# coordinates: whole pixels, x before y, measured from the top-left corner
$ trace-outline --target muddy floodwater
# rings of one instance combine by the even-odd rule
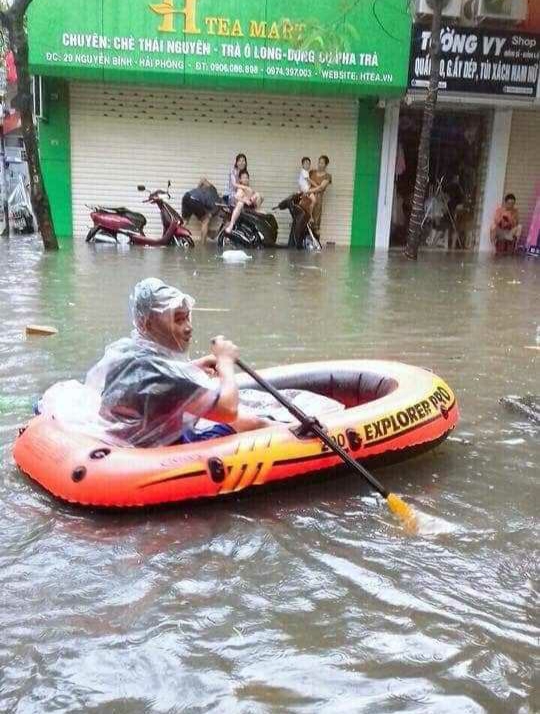
[[[0,461],[0,712],[23,714],[61,713],[126,714],[173,712],[233,714],[399,712],[532,714],[539,711],[540,609],[538,587],[540,429],[498,404],[499,397],[540,393],[539,352],[534,350],[540,319],[540,261],[521,259],[429,254],[413,265],[394,255],[375,255],[337,250],[314,255],[276,251],[256,254],[246,265],[226,265],[210,250],[134,249],[81,245],[45,256],[31,238],[0,242]],[[91,513],[58,503],[20,474],[12,462],[11,449],[18,428],[29,416],[33,400],[56,380],[81,377],[107,344],[129,331],[127,299],[132,284],[146,276],[162,277],[196,296],[201,311],[195,313],[195,355],[206,352],[210,338],[219,332],[235,339],[247,361],[258,367],[312,360],[357,357],[395,359],[432,369],[450,383],[458,397],[463,418],[453,437],[435,451],[405,464],[378,470],[376,475],[421,513],[421,534],[407,537],[357,475],[347,474],[201,505],[186,505],[136,513]],[[60,330],[56,337],[23,339],[28,323],[51,324]]]

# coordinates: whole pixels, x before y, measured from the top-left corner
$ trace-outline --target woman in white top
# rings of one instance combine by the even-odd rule
[[[236,158],[235,163],[229,174],[227,193],[229,205],[234,206],[236,201],[236,194],[239,187],[239,175],[241,171],[247,170],[248,164],[246,155],[242,153],[239,153]]]

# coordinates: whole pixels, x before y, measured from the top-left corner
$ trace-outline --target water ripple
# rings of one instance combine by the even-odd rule
[[[404,265],[399,258],[337,251],[314,257],[278,252],[258,255],[241,271],[226,270],[213,252],[87,250],[86,245],[43,257],[32,238],[0,242],[0,301],[4,317],[0,351],[0,710],[19,714],[168,712],[374,714],[385,712],[527,714],[538,708],[535,686],[539,649],[538,494],[539,429],[506,413],[497,402],[501,395],[539,391],[533,355],[518,346],[532,343],[536,334],[537,274],[529,262],[428,256],[417,266]],[[227,307],[228,313],[197,312],[197,350],[202,351],[216,330],[233,336],[253,365],[354,356],[399,359],[429,367],[446,377],[459,395],[463,418],[457,437],[426,457],[377,472],[389,488],[403,495],[420,514],[421,535],[405,537],[385,506],[356,476],[342,474],[327,479],[215,503],[126,514],[85,513],[57,503],[15,470],[10,445],[36,396],[53,381],[82,374],[108,343],[130,329],[125,299],[134,280],[149,275],[161,276],[196,294],[202,307]],[[60,333],[51,339],[24,339],[24,326],[32,321],[54,324]],[[254,315],[265,315],[260,329],[254,329]]]

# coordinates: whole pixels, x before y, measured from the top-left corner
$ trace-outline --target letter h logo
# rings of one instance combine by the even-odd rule
[[[163,0],[158,4],[150,4],[149,6],[152,11],[163,18],[158,30],[159,32],[168,33],[172,33],[176,32],[176,15],[184,15],[184,34],[200,34],[201,30],[197,27],[196,18],[196,4],[198,0],[184,0],[184,8],[180,9],[175,7],[175,0]]]

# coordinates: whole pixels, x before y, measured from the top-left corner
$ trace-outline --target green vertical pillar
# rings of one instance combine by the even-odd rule
[[[351,236],[351,248],[373,248],[375,244],[379,182],[381,163],[381,153],[384,117],[384,113],[373,104],[359,101],[358,119],[356,169],[353,202],[353,218]]]
[[[44,118],[39,121],[39,136],[40,156],[43,176],[51,207],[53,222],[57,236],[61,239],[72,238],[73,229],[71,175],[70,117],[69,106],[69,86],[67,82],[56,79],[43,77],[43,110]]]

